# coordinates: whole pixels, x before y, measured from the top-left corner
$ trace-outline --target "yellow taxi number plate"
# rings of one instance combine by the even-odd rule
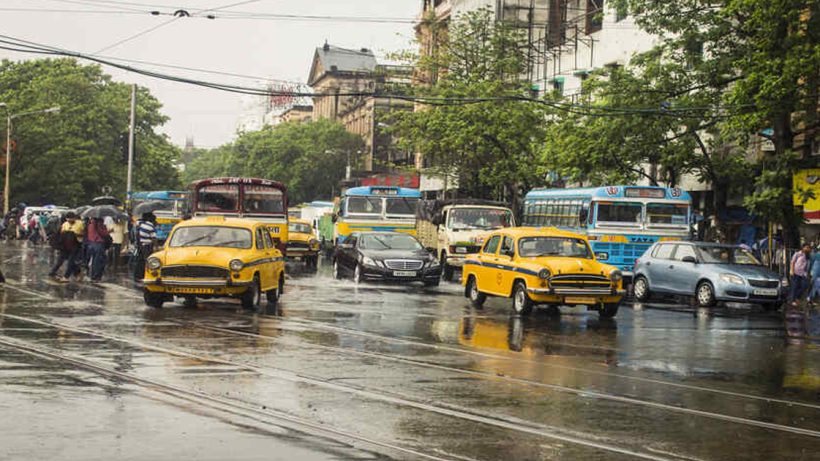
[[[587,305],[591,305],[596,304],[596,299],[591,297],[566,297],[564,302],[568,304]]]
[[[169,290],[171,293],[186,294],[211,294],[215,291],[210,288],[194,288],[180,287],[176,287]]]

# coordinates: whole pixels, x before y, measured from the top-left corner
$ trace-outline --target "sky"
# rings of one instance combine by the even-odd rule
[[[266,78],[305,83],[315,48],[327,41],[334,45],[356,49],[364,47],[374,50],[377,55],[412,47],[413,29],[410,21],[418,15],[422,0],[59,0],[1,0],[0,5],[0,34],[88,54],[223,72],[258,78],[251,79],[134,63],[130,65],[163,73],[225,83],[261,86]],[[252,102],[245,96],[144,77],[106,66],[105,70],[117,80],[147,87],[164,105],[163,112],[171,119],[162,129],[175,144],[182,145],[190,135],[197,147],[214,147],[233,140],[241,114]],[[35,55],[0,50],[0,59],[36,59]],[[353,21],[348,17],[399,18],[409,21]],[[275,18],[270,15],[323,16],[332,19]],[[185,10],[193,16],[175,18],[174,11]],[[215,15],[215,19],[206,19],[207,14]],[[159,11],[161,15],[152,15],[150,11]]]

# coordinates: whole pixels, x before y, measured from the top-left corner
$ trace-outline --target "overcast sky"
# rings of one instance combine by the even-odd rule
[[[353,48],[368,47],[380,54],[410,47],[413,35],[412,24],[384,22],[357,22],[349,20],[263,19],[262,15],[271,14],[333,16],[349,16],[412,19],[418,14],[422,0],[259,0],[212,12],[217,18],[212,20],[201,17],[203,8],[215,8],[238,3],[243,0],[0,0],[1,34],[85,53],[227,72],[260,77],[305,82],[315,47],[322,45],[325,40],[335,45]],[[175,144],[183,145],[187,136],[193,136],[196,146],[212,147],[232,140],[243,108],[243,96],[138,76],[112,68],[105,68],[116,80],[147,86],[164,105],[164,113],[172,118],[164,128]],[[165,73],[221,82],[258,86],[259,81],[137,64],[132,65]],[[198,17],[180,18],[122,44],[108,48],[119,41],[169,21],[177,9],[184,9]],[[0,57],[14,60],[31,59],[35,56],[0,50]],[[42,11],[9,11],[16,8]],[[73,10],[84,12],[46,11],[41,10]],[[158,16],[150,15],[152,10],[164,13]]]

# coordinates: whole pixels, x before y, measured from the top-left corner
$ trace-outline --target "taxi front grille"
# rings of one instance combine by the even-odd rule
[[[611,281],[606,277],[598,275],[582,274],[567,274],[563,275],[556,275],[550,278],[550,285],[555,288],[573,288],[577,289],[590,288],[605,288],[611,286]]]
[[[161,268],[161,277],[194,278],[227,278],[230,272],[224,268],[211,266],[189,265],[179,265],[175,266],[169,266]]]

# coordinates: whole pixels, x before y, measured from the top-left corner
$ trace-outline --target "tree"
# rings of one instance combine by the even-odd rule
[[[184,177],[186,181],[218,176],[240,176],[259,177],[280,181],[288,186],[290,202],[297,203],[323,198],[331,198],[337,191],[336,186],[344,177],[348,156],[363,147],[361,138],[346,131],[341,124],[324,119],[313,122],[304,123],[290,122],[252,132],[243,133],[232,143],[202,152],[186,166]]]
[[[458,177],[460,188],[472,197],[507,198],[515,203],[520,197],[520,191],[544,182],[534,168],[544,135],[545,105],[521,101],[530,95],[530,86],[523,80],[528,68],[526,38],[521,30],[495,19],[491,11],[483,9],[465,14],[452,21],[446,34],[442,34],[432,53],[416,58],[414,64],[418,73],[428,79],[427,84],[415,86],[415,95],[424,106],[417,111],[397,113],[393,131],[402,145],[422,153],[428,166],[434,169]],[[432,17],[429,27],[437,27]]]
[[[3,61],[0,65],[0,97],[11,114],[55,106],[61,106],[60,114],[29,116],[19,119],[12,130],[17,148],[13,154],[11,196],[13,202],[75,204],[87,203],[107,186],[117,195],[125,197],[126,162],[123,151],[129,123],[130,85],[115,82],[96,65],[82,65],[73,59],[43,59],[19,62]],[[161,105],[145,88],[139,88],[135,185],[147,189],[177,188],[179,183],[174,166],[180,151],[154,130],[168,119],[160,113]]]
[[[731,84],[724,86],[721,103],[724,120],[720,126],[722,135],[740,146],[746,146],[759,137],[768,137],[775,145],[774,157],[756,166],[755,190],[746,197],[745,204],[760,216],[785,225],[787,245],[797,245],[799,236],[796,228],[802,218],[793,205],[792,177],[796,169],[814,164],[809,156],[817,140],[820,96],[820,2],[812,0],[681,0],[674,2],[658,2],[654,0],[614,0],[616,8],[628,8],[642,28],[664,38],[661,46],[667,49],[683,49],[694,44],[703,49],[701,68],[714,70],[714,79],[704,75],[703,85],[715,85],[729,75]]]

